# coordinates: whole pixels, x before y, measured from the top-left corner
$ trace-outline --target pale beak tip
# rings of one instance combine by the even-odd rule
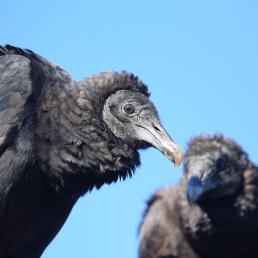
[[[183,157],[183,153],[180,146],[177,146],[176,154],[175,156],[175,160],[174,162],[176,167],[178,168],[182,161]]]
[[[172,160],[176,167],[178,168],[181,163],[181,162],[183,158],[183,153],[180,146],[178,145],[176,145],[176,147],[173,151],[173,152],[170,150],[166,149],[166,153],[168,157]]]

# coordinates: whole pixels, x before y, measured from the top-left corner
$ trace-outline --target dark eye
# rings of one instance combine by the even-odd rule
[[[135,106],[133,104],[129,103],[128,103],[124,105],[123,108],[124,112],[126,112],[128,114],[133,114],[135,111]]]
[[[219,171],[226,169],[228,162],[226,161],[228,161],[226,157],[222,157],[221,159],[220,157],[217,161],[216,166],[217,170],[221,170]]]

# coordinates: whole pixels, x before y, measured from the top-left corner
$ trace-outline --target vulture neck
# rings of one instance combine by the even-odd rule
[[[38,150],[41,169],[47,176],[51,185],[57,192],[68,191],[72,192],[76,195],[81,195],[95,187],[99,188],[105,183],[109,184],[116,181],[120,178],[124,179],[132,174],[137,166],[140,164],[138,152],[132,147],[115,137],[109,130],[103,121],[102,116],[102,108],[104,104],[103,92],[95,85],[93,77],[78,83],[74,82],[67,83],[65,88],[61,85],[47,89],[43,93],[43,98],[41,106],[38,113],[38,131],[36,132],[39,144]],[[98,85],[100,79],[96,79]]]

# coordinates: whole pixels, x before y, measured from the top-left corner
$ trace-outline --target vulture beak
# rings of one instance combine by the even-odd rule
[[[180,146],[175,143],[158,121],[152,122],[154,121],[148,122],[144,121],[146,122],[139,124],[137,124],[137,131],[139,139],[143,140],[151,145],[160,151],[170,160],[174,163],[177,168],[180,164],[182,160],[183,155]]]
[[[214,194],[214,190],[216,189],[216,185],[213,180],[210,179],[202,180],[196,176],[191,176],[187,184],[186,193],[187,200],[190,206],[198,203],[200,201],[210,196],[212,197]]]

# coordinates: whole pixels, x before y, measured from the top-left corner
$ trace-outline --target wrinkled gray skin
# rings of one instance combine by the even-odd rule
[[[29,50],[24,50],[7,45],[0,48],[0,258],[35,258],[40,256],[48,244],[59,231],[69,214],[74,204],[79,197],[94,187],[100,188],[104,183],[111,183],[131,175],[140,163],[138,149],[153,146],[157,148],[177,165],[181,162],[182,155],[180,149],[172,140],[160,123],[155,107],[150,101],[147,87],[132,74],[124,72],[105,72],[95,76],[86,78],[82,81],[75,81],[64,70]],[[130,102],[129,108],[124,107]]]
[[[199,136],[192,139],[185,154],[184,163],[184,173],[180,184],[159,190],[154,195],[148,205],[140,231],[140,240],[139,257],[146,258],[176,257],[181,258],[231,258],[258,257],[258,208],[258,168],[249,160],[247,155],[237,143],[220,135],[213,136]]]

